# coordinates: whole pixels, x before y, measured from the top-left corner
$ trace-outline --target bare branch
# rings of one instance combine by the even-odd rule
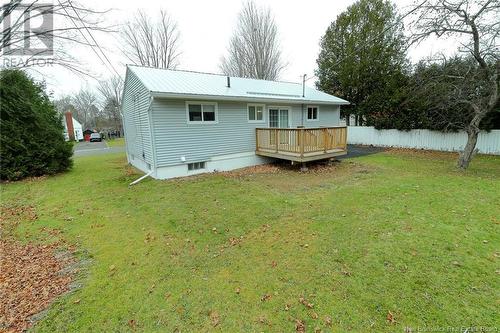
[[[282,59],[281,50],[278,38],[278,30],[270,9],[258,8],[252,0],[245,3],[245,4],[238,17],[238,25],[230,41],[227,56],[222,59],[220,68],[225,74],[240,77],[246,77],[262,79],[274,80],[278,79],[280,74],[286,65]]]
[[[122,52],[133,64],[137,64],[160,68],[176,68],[178,64],[178,59],[180,55],[179,49],[180,37],[180,33],[176,22],[170,17],[166,11],[161,10],[156,21],[152,20],[146,13],[140,10],[135,17],[124,24],[121,34],[121,39],[124,45]]]
[[[83,37],[82,32],[109,32],[114,31],[109,27],[103,26],[101,17],[108,12],[91,9],[68,0],[59,0],[51,4],[37,0],[11,0],[1,6],[0,19],[0,53],[4,56],[11,56],[17,53],[17,49],[23,49],[26,42],[30,42],[32,46],[44,46],[40,41],[51,41],[54,53],[50,58],[52,64],[59,65],[81,75],[91,75],[89,70],[84,68],[80,65],[79,60],[66,51],[75,45],[80,45],[94,47],[98,46],[93,42],[91,42]],[[41,29],[25,29],[35,20],[44,19],[45,15],[53,17],[54,26],[48,26]],[[35,56],[48,56],[42,53],[30,51],[29,55],[24,56],[24,60],[13,67],[19,68],[36,67],[36,63],[31,62]],[[73,23],[78,21],[78,25]]]

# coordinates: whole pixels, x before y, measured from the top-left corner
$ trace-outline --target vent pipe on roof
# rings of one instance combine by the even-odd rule
[[[303,85],[302,89],[303,87],[302,92],[302,97],[305,97],[305,86],[306,74],[303,75],[303,80],[302,85]]]
[[[230,88],[231,87],[230,82],[230,76],[227,76],[227,87]]]

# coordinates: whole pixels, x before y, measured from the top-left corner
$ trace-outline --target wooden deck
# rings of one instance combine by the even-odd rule
[[[319,128],[256,128],[256,154],[258,155],[283,159],[299,162],[306,162],[316,160],[325,159],[347,154],[347,127],[324,127]]]

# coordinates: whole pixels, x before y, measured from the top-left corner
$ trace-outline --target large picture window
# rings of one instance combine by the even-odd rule
[[[209,102],[187,102],[186,105],[187,109],[188,121],[190,123],[213,123],[217,122],[217,103]]]
[[[258,104],[248,104],[248,121],[251,122],[264,122],[264,105]]]

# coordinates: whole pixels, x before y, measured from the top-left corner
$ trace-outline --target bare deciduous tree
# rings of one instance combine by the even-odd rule
[[[413,34],[413,41],[418,42],[432,35],[439,37],[446,36],[453,36],[462,41],[459,51],[464,52],[472,56],[475,61],[475,69],[468,68],[465,73],[455,75],[454,89],[453,96],[447,96],[448,104],[441,106],[452,108],[458,105],[467,105],[473,114],[464,129],[467,133],[468,139],[464,149],[460,154],[457,164],[458,168],[463,169],[467,168],[475,152],[475,148],[480,130],[480,124],[487,114],[497,109],[499,98],[500,48],[499,44],[500,28],[500,0],[427,0],[420,4],[414,12],[416,16],[412,25],[415,30]],[[477,73],[472,81],[470,73]]]
[[[85,129],[92,129],[96,127],[96,120],[99,115],[99,110],[97,106],[98,101],[96,95],[91,90],[85,89],[81,89],[73,98],[73,104],[75,108],[77,114],[77,118],[82,124]]]
[[[139,10],[133,19],[125,23],[121,35],[124,46],[123,53],[132,63],[159,68],[176,68],[180,54],[179,50],[180,34],[177,24],[164,10],[160,10],[158,19],[155,21],[144,12]]]
[[[8,67],[21,68],[29,68],[47,64],[36,60],[40,57],[50,56],[50,63],[64,67],[76,73],[88,75],[88,71],[81,66],[78,60],[67,50],[74,44],[96,47],[95,41],[91,39],[89,33],[97,31],[106,32],[112,31],[108,27],[104,27],[100,18],[107,11],[97,11],[70,0],[57,0],[53,3],[43,2],[36,0],[11,0],[1,6],[0,19],[0,53],[4,56],[10,56],[19,55],[17,50],[25,48],[26,43],[30,44],[30,50],[23,55],[22,60],[16,58],[15,62],[11,61]],[[40,21],[45,22],[44,20],[54,23],[38,27]],[[52,54],[47,54],[48,47],[53,49]]]
[[[224,74],[233,76],[272,80],[278,79],[286,64],[283,62],[278,37],[278,30],[271,12],[269,8],[258,8],[252,0],[245,3],[238,17],[238,25],[230,41],[228,49],[228,54],[221,61],[220,68]]]
[[[123,88],[123,79],[117,76],[113,76],[107,80],[101,81],[100,80],[99,85],[97,88],[103,99],[102,106],[103,115],[114,123],[115,129],[122,131],[120,107],[121,107],[121,100]]]
[[[68,111],[75,113],[75,108],[73,104],[73,97],[69,95],[65,95],[53,101],[56,110],[60,113],[63,114]]]

